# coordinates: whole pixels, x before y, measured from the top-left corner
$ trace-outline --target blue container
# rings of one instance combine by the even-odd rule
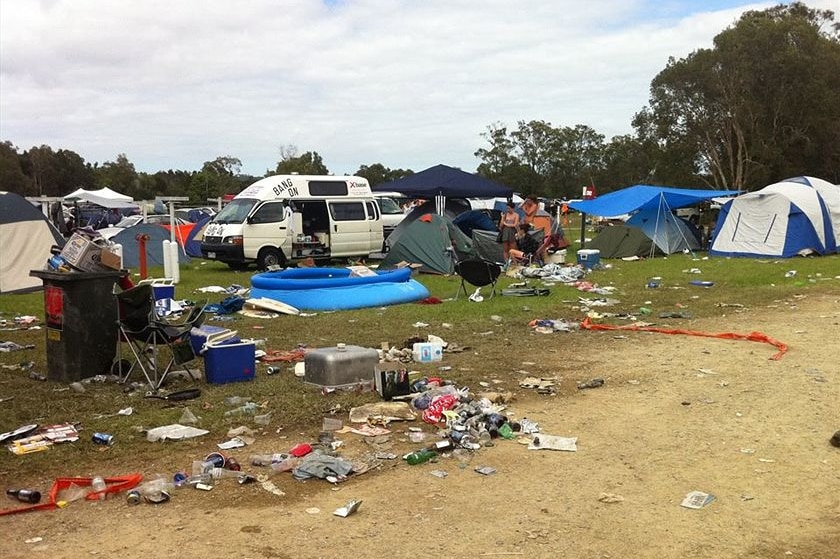
[[[205,365],[205,378],[208,383],[217,384],[253,380],[255,372],[255,344],[251,342],[235,342],[228,340],[224,342],[207,344],[204,355]]]
[[[593,269],[600,265],[600,250],[596,249],[580,249],[577,253],[577,262],[585,268],[588,269]]]
[[[200,355],[203,348],[209,336],[223,332],[230,331],[227,328],[209,325],[203,325],[200,327],[191,329],[190,334],[191,344],[195,355]],[[227,340],[234,342],[238,342],[242,340],[238,337],[235,336]]]
[[[154,297],[156,301],[169,298],[170,299],[174,299],[175,293],[175,285],[153,285]]]

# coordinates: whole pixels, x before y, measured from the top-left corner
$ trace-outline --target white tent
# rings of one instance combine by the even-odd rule
[[[139,206],[134,202],[132,197],[118,193],[107,187],[104,187],[98,190],[86,190],[81,188],[67,195],[63,199],[65,202],[72,201],[89,202],[107,208],[135,208]]]
[[[724,256],[767,257],[789,257],[813,253],[826,254],[836,252],[840,242],[840,187],[819,179],[801,176],[772,184],[760,190],[743,195],[724,205],[718,219],[710,253]]]

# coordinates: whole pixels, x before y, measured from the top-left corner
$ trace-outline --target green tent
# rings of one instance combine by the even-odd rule
[[[586,244],[586,249],[599,249],[601,258],[619,258],[635,256],[648,257],[652,255],[653,242],[640,228],[623,225],[611,225],[603,228],[597,236]]]
[[[474,253],[471,240],[456,226],[448,218],[430,213],[422,216],[407,225],[380,265],[382,269],[392,268],[402,261],[421,265],[420,271],[443,274],[453,274],[456,260],[472,257]]]

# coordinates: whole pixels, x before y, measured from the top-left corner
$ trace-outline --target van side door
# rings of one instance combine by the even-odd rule
[[[375,200],[370,200],[365,203],[368,217],[368,226],[370,235],[369,244],[369,249],[370,253],[377,252],[384,252],[384,236],[382,215],[378,204]]]
[[[291,248],[290,229],[290,223],[287,217],[286,204],[281,200],[264,202],[248,217],[243,225],[243,248],[245,258],[252,259],[257,258],[260,249],[267,246],[279,248],[288,256]]]
[[[366,255],[370,253],[369,247],[370,243],[370,228],[364,202],[360,201],[328,201],[329,212],[331,225],[330,244],[330,256],[347,256]]]

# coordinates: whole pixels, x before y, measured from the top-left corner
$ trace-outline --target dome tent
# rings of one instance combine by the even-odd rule
[[[769,185],[760,190],[742,195],[724,205],[718,218],[710,251],[712,255],[747,257],[789,257],[814,253],[822,255],[837,252],[840,241],[840,187],[819,179],[801,176]]]

